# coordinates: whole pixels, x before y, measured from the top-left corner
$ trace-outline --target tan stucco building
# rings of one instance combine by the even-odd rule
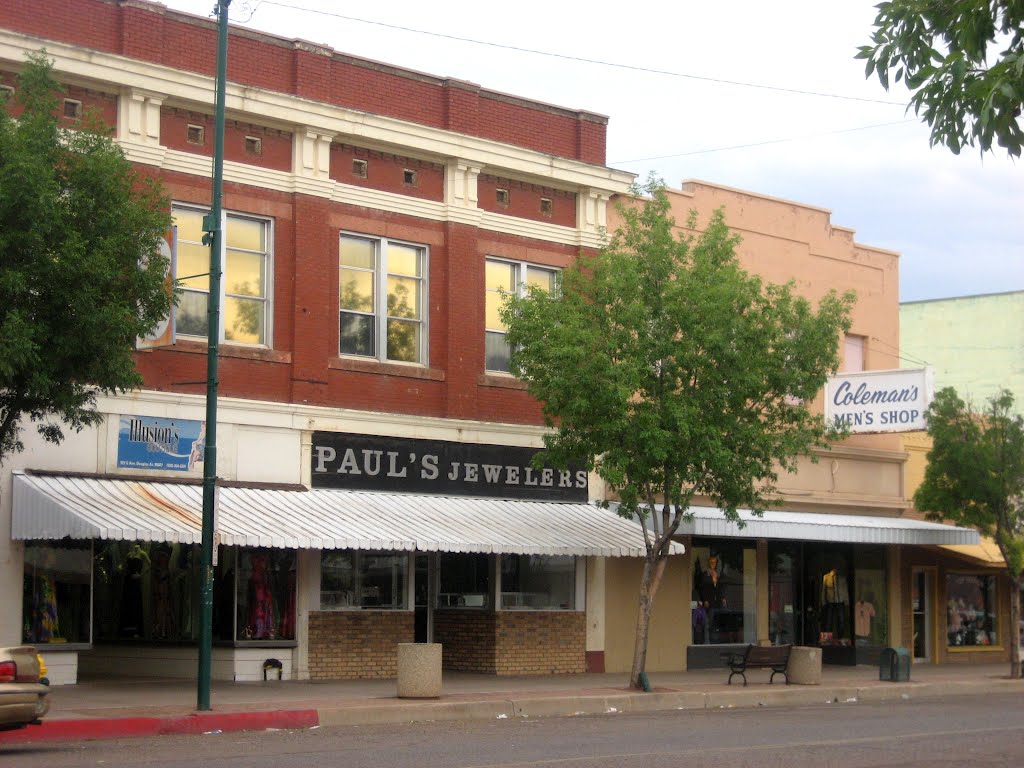
[[[947,527],[926,524],[910,511],[905,473],[907,457],[900,434],[857,434],[817,455],[818,462],[802,461],[796,474],[779,476],[782,505],[741,530],[724,522],[720,511],[702,506],[680,539],[688,551],[671,560],[657,597],[652,620],[648,667],[652,671],[721,665],[721,653],[731,646],[753,642],[821,646],[825,663],[874,664],[885,646],[914,647],[915,608],[910,586],[922,563],[936,564],[938,547],[970,538]],[[726,224],[743,238],[738,250],[743,267],[773,283],[793,280],[800,294],[814,301],[832,289],[857,292],[850,333],[842,341],[842,372],[899,369],[898,253],[857,243],[852,229],[833,225],[829,210],[700,181],[690,181],[668,192],[676,223],[686,222],[693,210],[700,228],[717,208],[724,208]],[[636,561],[624,559],[606,564],[604,611],[617,620],[590,626],[590,648],[602,637],[604,667],[611,672],[630,669],[640,569]],[[610,230],[619,224],[618,214],[610,214]],[[921,659],[943,660],[922,650]],[[823,394],[811,407],[823,409]]]

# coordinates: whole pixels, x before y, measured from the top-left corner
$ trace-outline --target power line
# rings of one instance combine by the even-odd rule
[[[689,74],[570,55],[492,42],[413,28],[395,24],[365,19],[313,8],[309,8],[271,0],[261,0],[252,10],[252,16],[261,5],[275,6],[291,10],[297,10],[363,24],[371,25],[450,40],[495,48],[608,67],[738,87],[752,88],[777,92],[841,100],[899,106],[906,108],[906,103],[874,98],[858,97],[718,78]]]
[[[886,123],[876,124],[793,137],[774,139],[757,142],[731,146],[705,149],[673,154],[625,160],[618,160],[610,161],[609,165],[623,165],[634,163],[667,159],[718,152],[757,147],[774,144],[790,142],[859,131],[881,128],[915,122],[917,119],[906,119]]]

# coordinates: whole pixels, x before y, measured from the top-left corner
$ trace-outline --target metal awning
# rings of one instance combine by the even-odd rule
[[[215,534],[222,545],[284,548],[346,549],[628,557],[644,556],[645,548],[640,525],[592,504],[453,497],[328,490],[289,490],[219,486]],[[12,539],[105,539],[201,543],[202,487],[194,484],[15,472],[13,479]],[[682,554],[683,546],[677,544],[672,554]]]
[[[727,521],[721,509],[707,507],[691,507],[692,521],[682,523],[679,530],[680,535],[756,538],[857,543],[918,545],[975,545],[980,541],[976,530],[900,517],[798,512],[775,510],[767,510],[762,517],[757,517],[748,509],[739,510],[740,519],[746,523],[742,529],[735,523]]]

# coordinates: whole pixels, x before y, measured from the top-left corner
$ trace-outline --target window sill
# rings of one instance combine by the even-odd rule
[[[328,368],[333,370],[348,371],[395,376],[424,380],[439,381],[445,381],[445,373],[438,369],[434,369],[412,365],[406,365],[394,363],[385,363],[375,360],[368,360],[348,358],[333,358],[328,361]]]
[[[1001,645],[964,645],[960,646],[947,646],[946,651],[953,654],[973,652],[981,652],[992,653],[1005,651],[1005,648]]]
[[[268,362],[290,364],[292,360],[292,353],[261,347],[252,347],[225,343],[221,343],[218,348],[218,356],[224,358],[231,358],[257,360]],[[175,344],[165,349],[191,354],[207,354],[208,346],[206,342],[179,339]]]
[[[489,373],[485,373],[478,376],[478,385],[483,386],[525,391],[528,387],[526,382],[509,374]]]

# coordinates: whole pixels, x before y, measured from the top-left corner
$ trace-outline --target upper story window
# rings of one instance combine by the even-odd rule
[[[844,372],[859,372],[865,370],[865,361],[866,337],[852,334],[846,334],[844,343],[842,370]]]
[[[425,247],[379,238],[342,234],[340,238],[339,259],[339,353],[345,355],[374,358],[381,361],[427,364],[426,284],[427,252]]]
[[[221,307],[219,337],[221,341],[270,346],[270,289],[272,232],[270,220],[232,213],[225,213],[225,246],[222,252]],[[208,338],[208,313],[210,248],[202,243],[205,210],[174,205],[173,214],[178,230],[178,248],[176,272],[182,291],[177,313],[177,334]]]
[[[558,272],[554,269],[535,266],[522,262],[515,262],[490,258],[486,260],[485,273],[486,294],[485,305],[485,370],[509,373],[511,349],[506,340],[506,326],[501,320],[499,312],[504,299],[503,294],[515,292],[525,293],[527,285],[536,285],[548,291],[555,290]]]

